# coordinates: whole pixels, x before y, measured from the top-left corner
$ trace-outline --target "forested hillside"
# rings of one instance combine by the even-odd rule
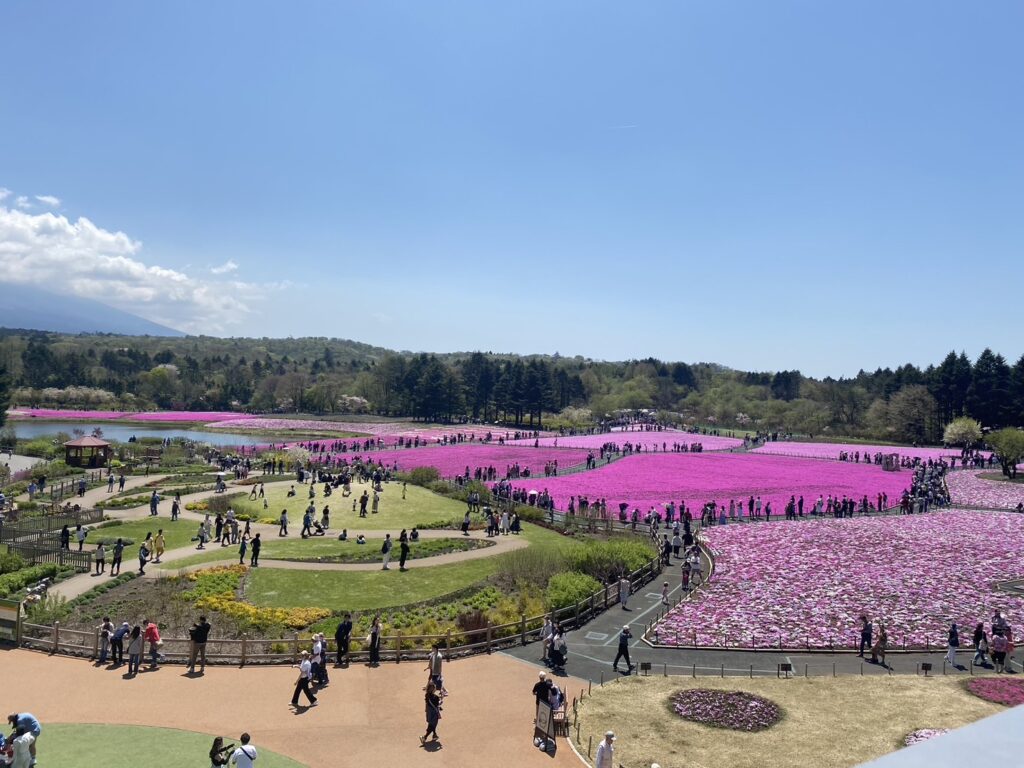
[[[970,415],[987,428],[1024,425],[1024,355],[1011,366],[1002,356],[986,349],[975,361],[952,351],[942,361],[922,369],[912,365],[859,373],[856,377],[816,380],[796,371],[742,372],[707,363],[664,362],[654,359],[603,363],[578,357],[498,355],[478,352],[446,355],[399,353],[351,341],[325,338],[277,339],[164,338],[7,332],[0,336],[0,363],[8,372],[12,405],[123,408],[223,409],[324,414],[362,412],[442,421],[468,419],[535,425],[551,422],[550,415],[562,413],[561,421],[584,421],[623,409],[657,409],[687,423],[820,435],[824,433],[927,442],[938,440],[943,426],[958,415]]]

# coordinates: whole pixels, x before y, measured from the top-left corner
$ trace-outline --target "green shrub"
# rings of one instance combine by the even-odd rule
[[[567,570],[569,566],[565,557],[556,551],[541,550],[532,547],[514,550],[499,557],[496,579],[503,588],[510,589],[520,584],[531,584],[543,589],[555,574]]]
[[[30,622],[38,624],[49,624],[66,619],[72,613],[72,608],[64,596],[48,594],[39,602],[27,607],[27,615]]]
[[[24,559],[18,555],[13,553],[4,553],[0,555],[0,574],[5,574],[20,570],[26,566]]]
[[[586,574],[604,583],[618,578],[641,568],[651,561],[655,554],[654,550],[645,542],[632,538],[623,538],[599,542],[588,542],[582,547],[576,548],[568,554],[569,569]]]
[[[580,573],[572,572],[564,572],[552,575],[545,592],[545,599],[549,610],[556,610],[570,606],[588,598],[603,587],[594,577]]]
[[[422,487],[428,487],[439,480],[440,476],[438,470],[432,467],[417,467],[408,474],[409,482]]]
[[[246,494],[242,493],[233,493],[231,494],[221,494],[215,495],[207,500],[207,509],[211,514],[224,513],[240,500],[246,498]]]
[[[24,455],[40,458],[48,459],[55,455],[57,449],[52,438],[41,437],[21,442],[18,447],[18,452]]]
[[[55,577],[59,570],[57,565],[52,563],[32,566],[0,576],[0,598],[5,598],[44,578]]]

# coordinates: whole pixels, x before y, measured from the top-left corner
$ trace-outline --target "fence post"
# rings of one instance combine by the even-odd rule
[[[604,587],[604,609],[608,610],[609,604],[609,586],[606,584]]]
[[[595,608],[595,596],[593,593],[590,598],[590,606],[589,608],[590,618],[593,619],[596,613]]]
[[[53,644],[52,653],[55,654],[59,651],[59,631],[60,621],[54,621],[52,630],[53,634],[52,640]]]
[[[246,663],[247,659],[247,634],[243,632],[241,639],[241,666],[244,667]]]
[[[401,631],[398,631],[396,636],[395,653],[395,658],[396,664],[400,663],[401,642],[402,636]]]
[[[98,658],[99,641],[100,631],[97,627],[94,635],[93,642],[93,647],[92,654],[91,658]]]
[[[449,628],[446,635],[446,655],[450,660],[451,648],[451,629]]]
[[[486,652],[490,655],[492,648],[492,626],[489,620],[487,620],[486,629]]]
[[[298,658],[299,652],[299,636],[296,631],[293,635],[293,661]]]
[[[521,645],[526,645],[526,616],[524,612],[521,616],[520,628],[521,640]]]
[[[575,606],[575,628],[579,630],[580,624],[580,602],[577,602]]]

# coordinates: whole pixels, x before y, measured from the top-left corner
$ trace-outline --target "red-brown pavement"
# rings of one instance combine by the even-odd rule
[[[320,693],[318,705],[296,713],[289,704],[298,670],[286,667],[208,667],[203,677],[187,677],[183,666],[171,665],[124,680],[124,666],[114,671],[83,660],[24,650],[0,650],[0,676],[5,703],[11,711],[30,711],[45,723],[108,723],[170,727],[235,737],[245,730],[252,734],[254,744],[287,755],[314,768],[357,767],[526,768],[540,766],[559,768],[582,765],[563,738],[554,757],[541,752],[532,745],[534,701],[530,690],[538,678],[536,668],[504,655],[478,656],[447,663],[443,672],[449,692],[438,729],[441,748],[422,748],[418,738],[425,728],[423,691],[426,675],[424,662],[386,663],[375,669],[359,664],[346,669],[330,669],[331,684]],[[571,701],[587,684],[574,678],[557,678]]]

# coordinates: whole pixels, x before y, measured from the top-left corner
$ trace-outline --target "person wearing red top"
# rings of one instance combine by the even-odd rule
[[[159,653],[159,649],[162,644],[158,627],[155,622],[151,622],[148,620],[144,620],[145,627],[143,637],[145,642],[149,643],[150,660],[150,668],[156,668],[159,660],[163,658]]]

